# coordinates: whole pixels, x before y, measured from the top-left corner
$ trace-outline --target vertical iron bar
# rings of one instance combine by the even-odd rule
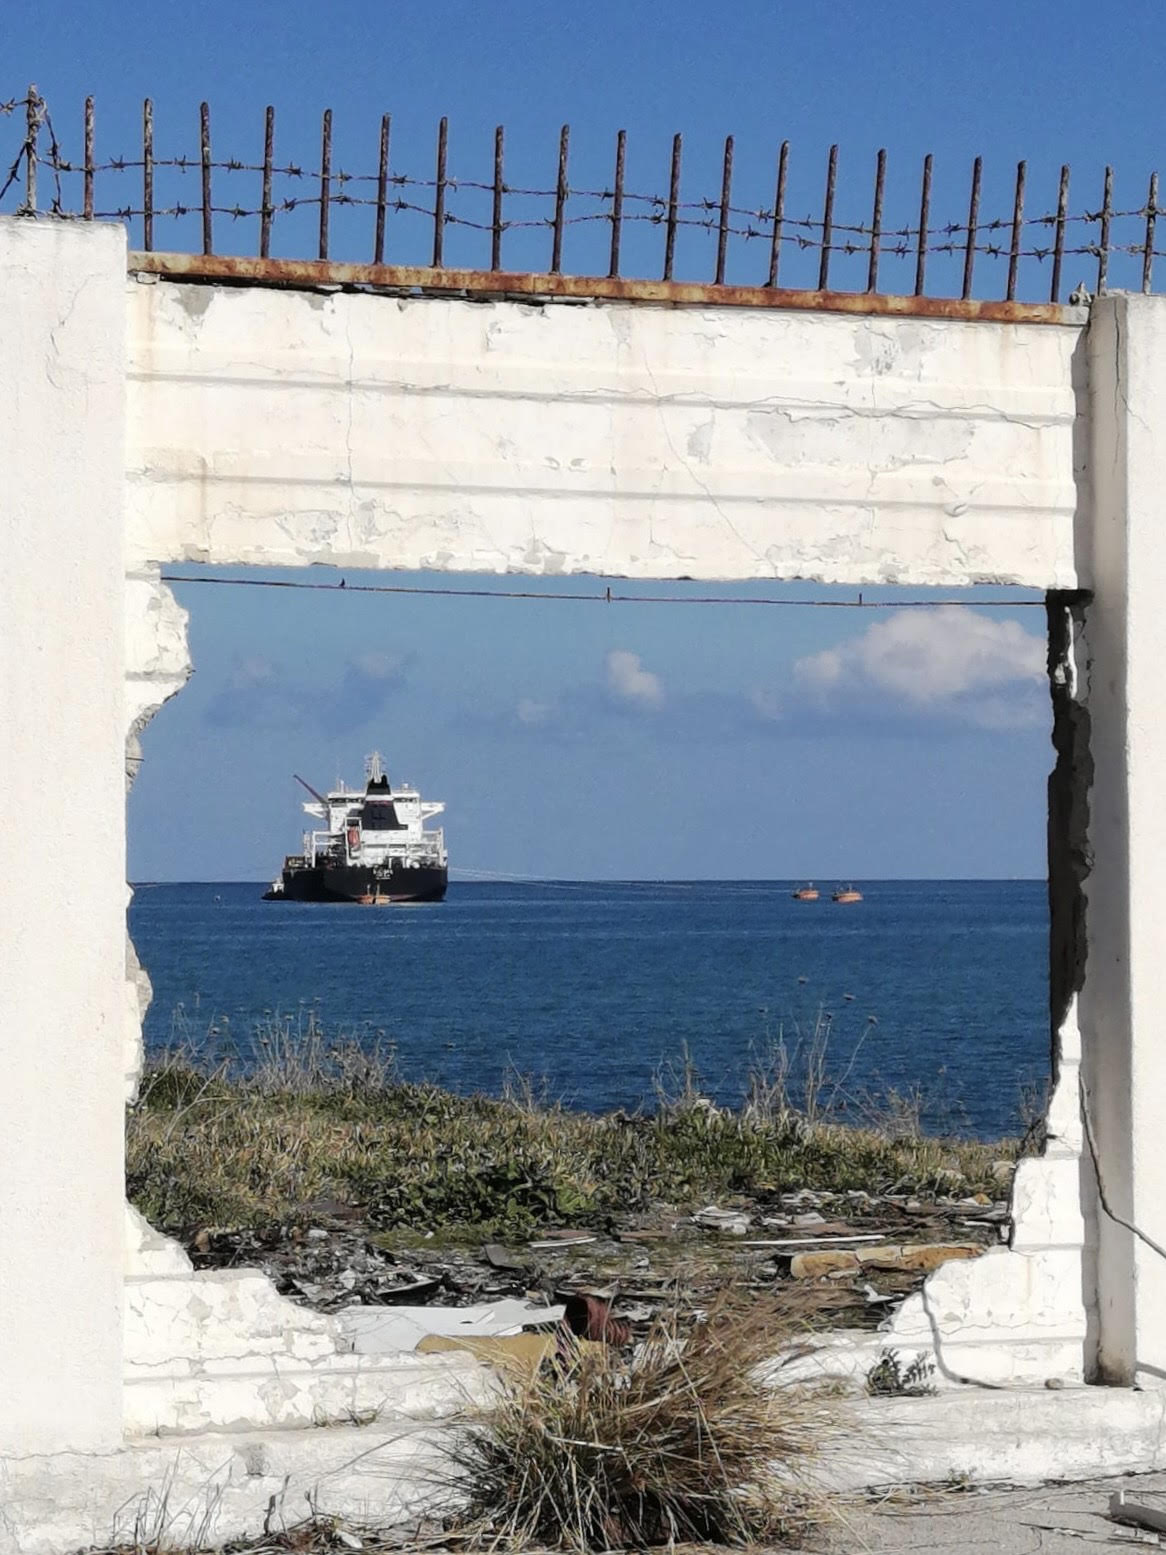
[[[971,294],[976,246],[982,170],[982,157],[976,156],[973,167],[961,298],[966,301]]]
[[[331,180],[332,127],[332,110],[328,108],[323,112],[321,144],[320,197],[319,230],[319,260],[328,259]]]
[[[1150,177],[1146,214],[1146,231],[1143,258],[1142,292],[1146,294],[1151,292],[1158,193],[1158,175],[1155,170]]]
[[[94,100],[92,96],[88,96],[85,103],[84,124],[84,177],[83,212],[85,220],[92,220],[94,213],[94,147],[95,143]]]
[[[1015,300],[1015,294],[1023,230],[1023,213],[1026,177],[1026,161],[1020,161],[1017,168],[1006,297],[1009,302]]]
[[[924,296],[927,252],[933,157],[929,152],[924,158],[922,178],[914,292],[916,296]]]
[[[867,291],[872,294],[877,291],[878,268],[879,264],[885,182],[886,160],[886,149],[880,149],[877,156],[875,191],[871,225]]]
[[[612,225],[609,276],[616,278],[619,274],[621,229],[624,191],[626,137],[626,131],[621,129],[617,136],[616,161],[611,220]]]
[[[780,264],[780,249],[782,237],[788,166],[789,140],[782,142],[779,154],[771,242],[770,263],[766,286],[773,288],[777,286]]]
[[[1053,265],[1050,293],[1050,300],[1055,303],[1059,301],[1064,244],[1068,204],[1070,172],[1069,165],[1062,165],[1060,178],[1054,240]]]
[[[154,187],[153,118],[153,101],[147,98],[143,104],[143,245],[146,252],[153,251],[153,222],[154,216],[153,201]]]
[[[213,252],[212,208],[211,197],[211,158],[209,105],[205,101],[200,104],[200,145],[202,192],[202,213],[203,253],[210,256]]]
[[[831,249],[838,148],[837,144],[831,146],[828,159],[827,177],[822,226],[821,252],[818,282],[818,290],[824,291],[828,289],[830,253]]]
[[[27,91],[26,108],[26,141],[25,145],[26,183],[24,209],[27,214],[35,214],[37,207],[37,148],[39,125],[39,111],[40,101],[35,83],[30,84]]]
[[[731,187],[734,144],[734,138],[730,134],[725,141],[720,205],[716,269],[714,283],[720,286],[724,281],[729,227]]]
[[[666,231],[665,257],[663,275],[663,280],[672,280],[678,211],[682,143],[682,137],[678,132],[673,139],[671,163],[670,186]]]
[[[269,257],[272,220],[272,188],[274,141],[274,108],[269,105],[265,111],[265,123],[260,222],[260,257],[265,258]]]
[[[439,125],[435,195],[433,252],[432,264],[435,269],[443,266],[443,242],[445,218],[445,203],[448,131],[448,118],[443,116]]]
[[[1112,167],[1107,166],[1105,172],[1099,241],[1098,270],[1096,291],[1099,296],[1105,293],[1107,286],[1107,278],[1112,207],[1113,171]]]
[[[494,169],[492,223],[491,270],[498,272],[501,268],[501,247],[503,227],[504,163],[504,128],[498,125],[495,130],[494,149]]]
[[[378,168],[376,214],[374,248],[374,264],[384,264],[386,214],[391,124],[391,115],[384,114],[381,123]]]
[[[553,224],[553,238],[550,274],[558,274],[561,268],[564,211],[567,194],[567,176],[569,133],[569,125],[562,125],[560,137],[555,210]]]

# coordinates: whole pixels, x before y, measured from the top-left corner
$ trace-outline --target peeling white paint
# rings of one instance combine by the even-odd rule
[[[593,572],[632,577],[809,578],[838,583],[964,584],[981,580],[1067,588],[1076,582],[1072,440],[1077,407],[1070,364],[1078,329],[706,309],[672,310],[621,304],[558,308],[159,284],[128,287],[130,337],[128,534],[135,564],[170,561],[555,573]]]

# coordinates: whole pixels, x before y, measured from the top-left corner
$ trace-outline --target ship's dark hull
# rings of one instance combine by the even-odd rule
[[[285,866],[281,878],[282,890],[273,889],[265,893],[264,899],[308,902],[403,903],[441,902],[446,895],[449,874],[445,867],[433,865],[405,867],[396,863],[376,867],[321,863],[313,867],[302,864]]]

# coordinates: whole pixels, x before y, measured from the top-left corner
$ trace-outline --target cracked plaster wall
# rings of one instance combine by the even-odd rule
[[[142,275],[128,283],[129,346],[127,539],[132,568],[171,561],[538,573],[592,572],[641,578],[809,578],[835,583],[945,585],[990,581],[1046,587],[1075,587],[1072,356],[1079,328],[717,309],[491,303],[170,283]]]

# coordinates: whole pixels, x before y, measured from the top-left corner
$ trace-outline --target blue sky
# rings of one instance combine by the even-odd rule
[[[146,763],[131,803],[131,872],[135,878],[261,878],[272,873],[300,830],[292,769],[314,779],[358,773],[365,750],[379,745],[395,774],[446,800],[454,865],[532,875],[659,876],[1033,875],[1043,871],[1045,779],[1050,759],[1040,611],[920,614],[553,604],[188,587],[197,677],[145,734]],[[777,144],[791,140],[790,211],[817,210],[828,145],[838,141],[844,207],[865,219],[876,150],[889,150],[888,210],[912,210],[922,154],[935,153],[935,219],[962,219],[971,157],[985,157],[985,213],[1009,212],[1016,159],[1028,157],[1030,211],[1052,205],[1060,163],[1072,163],[1075,207],[1096,208],[1105,163],[1117,167],[1117,204],[1137,206],[1160,153],[1160,72],[1166,40],[1166,6],[1119,0],[1102,13],[1069,0],[1002,5],[739,3],[720,12],[698,3],[548,5],[223,3],[126,7],[107,0],[71,0],[51,15],[9,7],[0,26],[1,98],[37,81],[67,152],[76,149],[84,93],[96,95],[99,155],[135,151],[143,95],[154,97],[159,155],[196,150],[198,100],[210,100],[216,155],[256,156],[265,104],[277,106],[277,158],[314,162],[321,109],[336,110],[336,166],[372,171],[381,113],[393,113],[393,166],[428,176],[437,118],[449,114],[453,174],[488,178],[493,126],[506,124],[508,178],[538,186],[553,182],[559,125],[572,123],[572,183],[604,184],[618,128],[628,130],[628,188],[663,188],[672,133],[685,132],[685,194],[717,193],[723,136],[736,136],[736,187],[743,204],[770,200]],[[567,269],[594,269],[606,239],[600,222],[568,230]],[[624,239],[626,270],[655,274],[660,229],[641,223]],[[337,212],[334,253],[368,258],[368,213]],[[390,222],[390,257],[423,258],[425,223],[402,212]],[[545,266],[546,232],[527,228],[507,235],[506,264]],[[277,220],[275,252],[310,254],[311,211]],[[734,245],[730,279],[764,279],[764,245]],[[705,234],[688,234],[677,273],[707,276],[711,250]],[[484,262],[479,234],[453,227],[446,250],[452,262]],[[254,222],[218,219],[221,247],[252,248]],[[158,232],[158,246],[191,246],[191,222]],[[983,262],[976,290],[998,293],[999,272]],[[246,182],[219,196],[254,201]]]
[[[264,878],[297,846],[301,826],[296,771],[318,786],[340,775],[357,780],[365,751],[381,748],[392,776],[448,803],[447,828],[454,868],[556,878],[1031,876],[1043,870],[1044,786],[1050,755],[1042,609],[851,610],[733,605],[649,605],[361,594],[352,585],[386,577],[348,572],[343,594],[175,585],[190,614],[195,677],[145,731],[143,766],[130,801],[132,878]],[[504,580],[394,574],[394,583],[504,589]],[[763,590],[784,597],[839,598],[839,591],[787,585]],[[664,584],[634,588],[677,601],[710,588]],[[543,586],[566,592],[594,591],[593,581],[556,579]],[[763,592],[754,584],[715,588],[728,599]]]

